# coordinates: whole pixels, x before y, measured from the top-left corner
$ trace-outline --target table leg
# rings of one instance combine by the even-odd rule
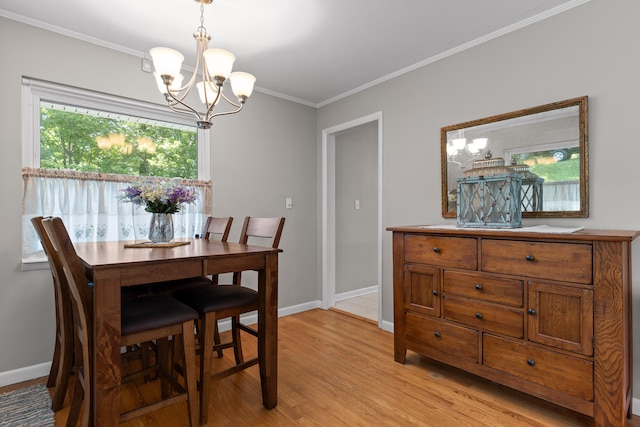
[[[106,271],[98,270],[93,273],[94,288],[93,292],[94,326],[93,345],[94,349],[93,354],[92,391],[93,420],[95,426],[118,426],[119,419],[121,371],[120,360],[120,336],[121,332],[120,295],[120,280],[119,271]]]
[[[263,406],[268,409],[274,408],[277,404],[277,375],[278,309],[278,253],[266,255],[265,269],[259,271],[258,278],[259,306],[258,315],[259,330],[258,343],[258,352],[263,402]]]

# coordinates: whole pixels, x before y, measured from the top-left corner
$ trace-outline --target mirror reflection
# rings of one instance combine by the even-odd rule
[[[485,159],[504,159],[504,164],[510,166],[523,175],[521,200],[523,217],[588,217],[588,197],[587,96],[445,127],[441,129],[442,187],[442,207],[443,217],[457,217],[457,179],[473,168],[475,162]]]

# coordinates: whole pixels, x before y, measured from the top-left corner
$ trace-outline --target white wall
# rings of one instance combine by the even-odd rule
[[[378,137],[378,122],[371,122],[335,135],[335,222],[336,226],[335,237],[335,293],[340,294],[378,285]],[[359,207],[355,209],[355,200],[359,201]]]
[[[524,220],[525,225],[542,224],[609,229],[640,229],[640,198],[637,194],[640,145],[637,134],[640,56],[639,52],[640,28],[637,24],[640,8],[638,0],[593,0],[580,6],[439,61],[319,109],[318,128],[323,129],[379,111],[383,111],[383,226],[446,223],[441,216],[440,127],[585,95],[589,95],[589,137],[590,217],[585,219]],[[391,232],[385,232],[383,243],[383,320],[391,322],[393,318]],[[640,313],[640,243],[635,243],[634,248],[633,308]],[[635,395],[640,397],[640,346],[635,345]],[[634,320],[636,334],[640,330],[639,315]]]
[[[52,356],[55,321],[51,276],[48,270],[21,272],[21,77],[25,76],[151,102],[163,103],[151,75],[141,71],[141,58],[97,46],[0,17],[0,79],[3,83],[3,101],[0,105],[0,181],[3,207],[0,211],[0,220],[3,225],[0,242],[0,340],[0,383],[6,383],[7,377],[21,379],[18,370],[49,362]],[[280,307],[289,307],[318,300],[320,296],[316,240],[318,206],[315,192],[316,174],[316,109],[256,92],[239,115],[216,118],[211,133],[212,155],[213,213],[217,215],[232,215],[235,219],[230,239],[237,239],[245,215],[287,217],[280,247],[284,250],[280,258]],[[294,209],[285,209],[285,196],[294,198]]]

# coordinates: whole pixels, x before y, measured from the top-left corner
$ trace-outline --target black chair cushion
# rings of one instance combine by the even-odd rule
[[[199,286],[203,286],[212,285],[212,280],[205,276],[200,276],[191,278],[168,281],[164,282],[154,283],[147,286],[153,294],[161,294],[170,295],[174,292],[183,289]]]
[[[186,305],[167,295],[151,295],[121,302],[121,330],[122,335],[126,335],[168,326],[181,323],[198,318],[198,313]]]
[[[234,285],[209,285],[179,290],[173,293],[173,297],[201,313],[224,310],[236,307],[241,307],[255,303],[259,300],[257,291],[242,286]]]
[[[121,296],[122,300],[129,300],[139,298],[139,297],[148,296],[152,294],[150,288],[146,285],[138,285],[134,286],[121,287]]]

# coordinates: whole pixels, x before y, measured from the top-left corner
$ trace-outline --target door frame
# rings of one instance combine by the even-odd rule
[[[377,175],[377,222],[378,226],[377,247],[377,277],[378,299],[378,327],[382,328],[382,239],[383,235],[382,218],[382,170],[383,162],[382,111],[327,128],[322,130],[322,277],[322,307],[326,309],[335,306],[335,258],[336,254],[335,245],[335,153],[336,135],[361,125],[373,122],[377,123],[377,150],[378,154]]]

